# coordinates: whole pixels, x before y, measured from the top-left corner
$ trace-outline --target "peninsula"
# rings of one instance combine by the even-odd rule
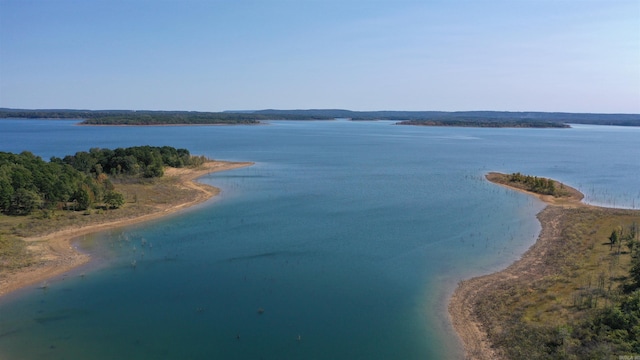
[[[577,190],[553,180],[514,173],[509,175],[489,172],[485,177],[491,182],[533,195],[548,204],[537,216],[543,227],[536,243],[517,261],[502,271],[460,282],[450,300],[449,311],[453,325],[463,344],[466,358],[475,359],[609,358],[640,353],[640,254],[639,227],[640,211],[599,207],[581,203],[583,195]]]
[[[122,195],[122,202],[117,206],[99,205],[87,207],[83,210],[65,210],[60,208],[60,201],[57,207],[34,211],[33,214],[16,216],[0,215],[0,296],[28,286],[39,286],[47,280],[65,273],[90,261],[89,256],[76,250],[72,243],[73,239],[89,234],[130,225],[162,217],[201,203],[218,194],[220,189],[194,181],[199,177],[215,172],[224,171],[249,166],[253,164],[249,162],[227,162],[195,157],[196,161],[192,165],[177,167],[165,165],[160,169],[162,177],[114,177],[108,182],[114,186],[111,191]],[[67,206],[77,206],[79,200],[74,197],[72,202],[66,202]],[[90,175],[107,181],[105,177],[94,174]],[[150,148],[154,151],[167,148]],[[184,155],[189,153],[184,150],[179,150]],[[77,153],[83,156],[88,153]]]

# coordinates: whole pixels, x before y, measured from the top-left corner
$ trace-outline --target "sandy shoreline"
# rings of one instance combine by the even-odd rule
[[[40,256],[40,262],[9,274],[0,280],[0,297],[22,288],[41,284],[48,279],[58,276],[89,262],[91,258],[86,254],[80,253],[72,246],[71,241],[77,237],[106,230],[135,224],[159,218],[201,203],[211,198],[219,193],[219,189],[205,184],[194,182],[197,178],[211,173],[229,170],[254,165],[249,162],[235,162],[211,161],[196,169],[188,168],[169,168],[165,170],[165,177],[178,177],[178,187],[189,189],[197,192],[195,199],[180,203],[160,206],[152,213],[130,218],[124,218],[109,222],[75,228],[66,229],[41,237],[24,239],[31,244],[39,243],[43,244],[44,254]]]
[[[541,275],[545,270],[542,264],[545,254],[554,242],[559,239],[563,228],[563,209],[590,206],[581,202],[583,195],[578,190],[565,186],[569,194],[567,198],[558,199],[547,195],[542,195],[530,192],[498,182],[498,173],[490,173],[486,176],[489,181],[508,188],[535,196],[548,205],[536,215],[542,226],[541,231],[535,244],[525,252],[521,258],[502,271],[465,280],[459,283],[449,302],[448,310],[451,322],[464,347],[465,359],[487,360],[500,359],[499,355],[491,346],[482,323],[474,312],[475,304],[483,295],[497,288],[504,282],[520,277],[535,277]]]

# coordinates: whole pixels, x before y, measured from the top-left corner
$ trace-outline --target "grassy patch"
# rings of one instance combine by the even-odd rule
[[[196,199],[198,195],[198,191],[180,186],[179,179],[175,177],[163,177],[151,180],[147,179],[132,179],[122,178],[114,180],[115,189],[125,195],[125,203],[121,208],[115,209],[93,208],[83,211],[57,210],[39,210],[29,215],[23,216],[10,216],[0,215],[0,276],[6,275],[7,270],[13,270],[30,265],[34,261],[33,257],[22,238],[39,237],[65,229],[74,228],[132,218],[152,213],[160,207],[172,206]]]
[[[8,272],[27,266],[33,263],[34,259],[31,253],[27,249],[26,243],[22,240],[15,237],[4,236],[0,236],[0,276],[2,276]]]
[[[634,223],[640,223],[640,211],[609,209],[584,206],[575,208],[565,208],[560,211],[557,226],[561,229],[559,238],[552,241],[545,254],[528,276],[521,276],[501,283],[485,293],[477,303],[476,314],[484,324],[491,340],[507,358],[544,358],[573,359],[603,358],[633,353],[634,341],[615,340],[610,333],[611,329],[601,324],[600,318],[608,311],[617,307],[628,295],[622,290],[630,283],[629,273],[632,255],[625,246],[611,246],[608,239],[613,229],[629,226]]]

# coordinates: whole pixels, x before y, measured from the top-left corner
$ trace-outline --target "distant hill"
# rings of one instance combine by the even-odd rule
[[[188,125],[211,124],[258,124],[260,119],[256,119],[255,115],[245,114],[235,114],[212,112],[170,111],[145,111],[123,110],[69,110],[65,109],[59,110],[34,110],[12,109],[0,109],[0,118],[36,118],[59,119],[83,119],[82,124],[89,125]]]
[[[640,126],[640,114],[603,114],[581,113],[539,112],[470,111],[451,112],[435,111],[356,111],[337,109],[279,110],[275,109],[257,110],[240,110],[219,112],[171,111],[98,110],[48,109],[31,110],[0,108],[0,118],[39,118],[62,119],[83,119],[82,124],[101,125],[177,125],[200,124],[255,124],[267,120],[332,120],[338,118],[347,118],[355,121],[376,120],[391,120],[403,125],[460,126],[487,127],[566,127],[566,123],[581,124],[631,126]]]
[[[424,120],[408,120],[395,123],[399,125],[440,126],[465,127],[474,127],[511,128],[570,128],[569,124],[562,122],[545,121],[537,120],[512,118],[498,119],[492,118],[457,117],[453,118],[436,118]]]
[[[536,127],[547,125],[556,127],[556,124],[566,124],[570,123],[579,124],[613,125],[624,126],[640,126],[640,114],[605,114],[583,113],[539,112],[473,111],[448,112],[438,111],[355,111],[336,109],[312,109],[310,110],[261,110],[252,112],[253,114],[274,116],[281,115],[296,115],[302,117],[331,118],[348,118],[354,120],[390,120],[399,121],[403,124],[416,125],[439,125],[470,126],[474,124],[492,126],[488,124],[532,124]]]

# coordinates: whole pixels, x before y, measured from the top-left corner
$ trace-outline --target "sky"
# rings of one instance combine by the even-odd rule
[[[202,111],[282,109],[421,110],[458,111],[473,110],[620,113],[640,113],[640,0],[205,0],[0,0],[0,107],[31,109],[80,109],[179,110]]]

